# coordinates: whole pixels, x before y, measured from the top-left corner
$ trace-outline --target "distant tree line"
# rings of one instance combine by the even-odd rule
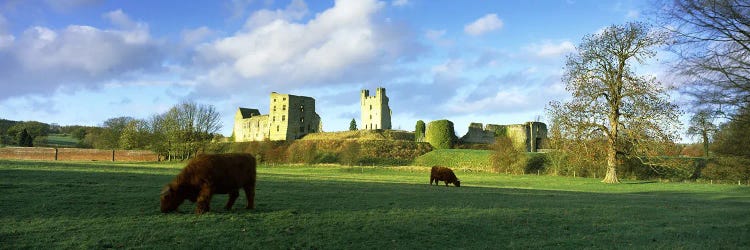
[[[161,155],[167,160],[181,160],[189,158],[202,150],[213,140],[222,137],[218,132],[221,127],[219,114],[213,105],[202,105],[191,102],[184,102],[174,106],[164,113],[154,115],[147,119],[138,119],[126,116],[107,119],[101,126],[54,126],[36,121],[24,122],[5,120],[0,120],[0,133],[3,145],[22,146],[45,146],[44,138],[51,133],[68,134],[79,141],[79,147],[101,149],[137,149],[150,150]]]
[[[0,144],[4,145],[21,146],[29,147],[38,144],[42,144],[44,138],[52,132],[54,132],[49,124],[35,121],[16,121],[0,119]]]
[[[84,128],[83,131],[77,130],[76,134],[84,133],[83,144],[89,147],[103,149],[141,149],[150,150],[161,155],[167,160],[181,160],[189,158],[200,152],[214,139],[222,136],[217,133],[221,126],[219,114],[213,105],[200,105],[193,102],[184,102],[174,106],[164,113],[154,115],[147,119],[137,119],[130,117],[119,117],[111,118],[103,122],[102,126],[98,128]]]

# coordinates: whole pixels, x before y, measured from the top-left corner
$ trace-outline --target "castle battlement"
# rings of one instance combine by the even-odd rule
[[[360,95],[361,103],[361,118],[362,124],[361,129],[365,130],[386,129],[391,129],[391,118],[392,112],[389,106],[389,100],[386,94],[386,89],[381,87],[376,89],[376,92],[374,96],[370,96],[369,90],[362,90]]]

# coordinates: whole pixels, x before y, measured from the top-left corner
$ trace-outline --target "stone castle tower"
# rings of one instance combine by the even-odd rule
[[[392,111],[389,107],[389,100],[386,94],[385,88],[376,88],[376,92],[375,96],[369,96],[369,90],[362,90],[360,95],[361,99],[361,129],[365,130],[386,129],[392,129],[391,120]]]
[[[268,115],[261,115],[258,109],[239,108],[235,116],[235,122],[233,131],[236,142],[272,140],[276,141],[283,140],[292,140],[300,138],[309,133],[321,132],[322,128],[320,117],[315,111],[315,100],[310,97],[276,93],[272,92],[270,96],[269,105],[270,110]]]

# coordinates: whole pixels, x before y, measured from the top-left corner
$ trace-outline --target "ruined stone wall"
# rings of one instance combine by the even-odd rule
[[[288,124],[289,108],[289,94],[280,94],[273,91],[270,96],[270,102],[269,109],[270,107],[269,118],[269,126],[270,130],[269,135],[270,140],[278,141],[279,140],[289,140],[287,135],[289,128]]]
[[[502,125],[492,124],[488,124],[482,129],[482,123],[471,123],[467,132],[467,134],[460,138],[463,143],[475,143],[490,144],[494,143],[495,136],[504,135],[508,136],[516,147],[524,149],[528,152],[536,152],[546,145],[547,135],[547,129],[546,124],[539,122],[529,122],[522,124]]]
[[[249,110],[242,108],[238,109],[235,119],[234,130],[235,142],[273,140],[292,140],[300,138],[309,133],[314,133],[322,130],[322,126],[319,115],[315,111],[315,101],[312,97],[297,96],[272,92],[269,99],[269,115],[250,114],[242,112]]]
[[[459,139],[465,143],[473,143],[490,144],[494,143],[494,138],[495,136],[493,130],[485,130],[482,123],[471,123],[467,132],[464,136]]]
[[[320,117],[315,111],[315,100],[309,97],[295,96],[289,95],[289,102],[287,128],[287,140],[291,140],[298,139],[309,133],[314,133],[319,131]]]

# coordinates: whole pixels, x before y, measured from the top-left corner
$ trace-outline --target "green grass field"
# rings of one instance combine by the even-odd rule
[[[418,157],[414,161],[414,165],[427,166],[433,166],[438,165],[447,166],[453,168],[469,168],[479,170],[490,171],[492,167],[491,158],[492,151],[486,150],[451,149],[436,149]]]
[[[97,163],[41,162],[0,160],[0,249],[36,248],[133,248],[288,249],[292,248],[343,249],[416,249],[453,248],[476,249],[521,248],[690,248],[714,249],[750,247],[750,189],[746,186],[643,182],[630,182],[613,185],[600,183],[598,179],[571,178],[527,175],[514,176],[457,171],[463,187],[428,186],[429,176],[427,167],[393,167],[389,168],[322,166],[259,166],[256,210],[244,210],[244,194],[231,212],[222,210],[227,195],[214,196],[211,213],[199,216],[192,214],[193,204],[186,202],[177,214],[163,214],[158,211],[160,189],[178,173],[183,164],[131,163]]]
[[[47,138],[47,144],[51,146],[66,147],[77,147],[79,142],[80,141],[76,139],[69,135],[65,134],[50,134]]]

